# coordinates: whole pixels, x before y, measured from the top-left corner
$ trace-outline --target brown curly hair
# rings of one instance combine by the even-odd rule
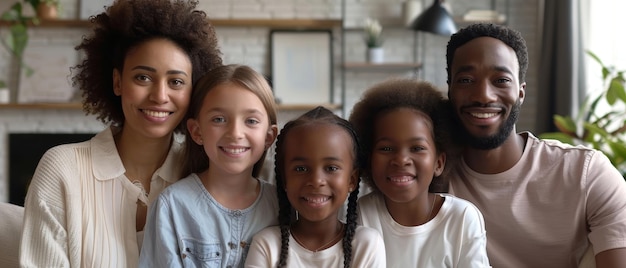
[[[388,80],[375,85],[362,94],[362,98],[354,106],[349,119],[359,136],[362,154],[364,158],[362,176],[363,181],[374,190],[378,191],[371,177],[371,156],[374,144],[374,123],[377,117],[383,113],[400,108],[410,108],[428,115],[432,121],[432,134],[435,144],[438,153],[446,153],[446,165],[441,175],[433,179],[429,188],[429,192],[447,192],[447,181],[446,176],[451,168],[451,162],[455,162],[455,158],[458,154],[458,150],[450,140],[451,116],[442,93],[433,85],[427,82],[410,79],[398,78]]]
[[[170,40],[187,53],[192,64],[192,79],[194,83],[204,73],[222,64],[221,53],[219,49],[215,31],[205,12],[195,9],[198,1],[170,0],[116,0],[106,11],[90,18],[92,25],[92,31],[90,35],[84,38],[81,44],[75,47],[76,50],[83,50],[85,58],[82,62],[71,69],[77,73],[72,77],[73,85],[78,87],[82,92],[83,102],[83,110],[88,114],[95,114],[99,120],[106,124],[110,123],[117,126],[123,126],[125,119],[121,105],[121,98],[115,95],[113,89],[113,72],[115,68],[122,71],[127,52],[134,47],[147,41],[157,38],[164,38]],[[184,130],[182,122],[177,128],[177,132]]]

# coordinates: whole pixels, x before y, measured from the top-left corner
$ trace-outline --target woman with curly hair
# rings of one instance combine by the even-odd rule
[[[197,1],[171,0],[117,0],[102,13],[90,18],[94,30],[75,48],[84,52],[85,59],[74,68],[73,83],[82,91],[84,111],[88,114],[93,114],[108,127],[88,141],[57,146],[47,151],[41,159],[30,184],[25,203],[24,226],[21,243],[20,263],[22,267],[137,267],[147,208],[163,189],[183,176],[181,169],[183,154],[182,137],[175,133],[183,130],[181,123],[188,109],[193,84],[203,73],[222,64],[215,31],[204,12],[196,9]]]

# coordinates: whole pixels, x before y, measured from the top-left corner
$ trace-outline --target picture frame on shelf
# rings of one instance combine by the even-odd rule
[[[296,104],[323,104],[332,103],[333,86],[332,39],[332,34],[330,30],[270,30],[270,59],[272,82],[274,94],[279,104],[289,105]]]

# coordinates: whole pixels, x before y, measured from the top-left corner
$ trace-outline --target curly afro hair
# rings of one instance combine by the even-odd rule
[[[504,26],[487,23],[476,23],[466,27],[453,34],[447,45],[446,59],[447,61],[447,79],[449,83],[451,78],[450,69],[456,49],[470,41],[476,38],[483,37],[490,37],[498,39],[514,50],[517,56],[519,67],[519,81],[524,83],[528,65],[528,55],[526,43],[520,32]]]
[[[371,177],[371,157],[374,145],[375,121],[377,117],[384,113],[400,108],[408,108],[423,112],[432,120],[432,135],[438,153],[446,153],[446,164],[443,173],[432,181],[429,190],[431,192],[447,192],[447,179],[445,178],[452,166],[450,162],[455,162],[454,157],[458,151],[451,141],[450,133],[451,123],[451,117],[442,93],[433,85],[428,82],[401,78],[403,79],[391,79],[375,85],[366,91],[362,96],[361,100],[355,104],[349,118],[355,129],[361,142],[361,154],[364,158],[362,176],[363,181],[374,190],[378,190]]]
[[[117,126],[122,126],[125,120],[121,105],[121,99],[113,93],[113,73],[114,69],[122,70],[126,55],[129,50],[138,45],[155,38],[164,38],[170,40],[187,53],[192,64],[192,79],[194,83],[204,73],[222,64],[221,53],[219,49],[215,31],[205,12],[195,9],[198,1],[170,0],[116,0],[106,11],[90,18],[92,25],[92,31],[75,49],[84,51],[84,60],[79,64],[73,67],[72,72],[76,71],[72,79],[74,86],[78,86],[83,98],[83,108],[86,114],[95,114],[99,120],[106,124],[110,123]],[[182,122],[178,127],[177,131],[184,130]]]

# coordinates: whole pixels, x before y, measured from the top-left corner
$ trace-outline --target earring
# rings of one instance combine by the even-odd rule
[[[349,189],[349,192],[352,192],[353,190],[353,188],[351,186]]]

